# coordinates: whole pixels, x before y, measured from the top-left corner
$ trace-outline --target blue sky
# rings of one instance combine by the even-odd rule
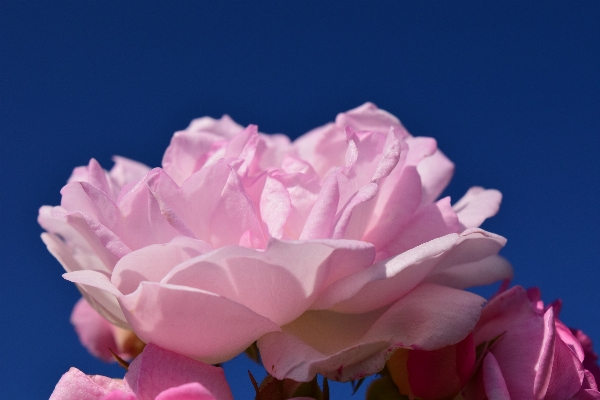
[[[48,397],[61,375],[74,365],[85,372],[115,376],[122,374],[118,367],[92,359],[79,344],[67,318],[79,295],[73,284],[63,280],[61,267],[47,252],[38,235],[42,232],[36,222],[39,205],[60,203],[60,190],[73,168],[95,158],[108,168],[115,153],[157,167],[173,132],[185,128],[193,117],[228,114],[241,124],[257,123],[263,132],[282,132],[294,136],[334,119],[336,114],[370,101],[398,116],[413,135],[436,137],[440,147],[456,164],[456,175],[446,193],[456,200],[473,184],[501,190],[505,196],[499,214],[483,226],[509,239],[502,253],[515,265],[515,284],[540,287],[545,301],[563,298],[562,320],[571,326],[581,327],[600,345],[599,295],[600,183],[600,4],[592,2],[361,2],[345,3],[297,2],[225,3],[175,2],[4,2],[0,3],[0,99],[2,242],[3,277],[0,281],[0,336],[2,391],[8,398],[38,399]],[[254,366],[242,359],[225,366],[238,399],[248,398],[252,390],[245,371]],[[335,387],[333,399],[348,398],[349,386]]]

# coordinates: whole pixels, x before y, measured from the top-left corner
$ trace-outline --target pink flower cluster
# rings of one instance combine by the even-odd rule
[[[256,343],[267,372],[275,378],[309,383],[318,374],[339,381],[354,380],[380,372],[393,353],[431,354],[478,336],[490,303],[481,314],[485,299],[463,289],[512,278],[512,266],[497,254],[507,240],[478,227],[497,212],[501,199],[499,191],[473,187],[453,206],[448,198],[438,199],[452,176],[454,165],[439,151],[435,139],[411,136],[397,118],[369,103],[337,116],[335,122],[316,128],[292,143],[286,136],[261,134],[255,126],[242,127],[226,116],[218,120],[207,117],[194,120],[186,130],[175,133],[158,169],[116,156],[114,167],[107,173],[93,158],[87,166],[76,168],[64,188],[60,206],[40,208],[38,221],[47,232],[41,235],[49,250],[68,272],[63,277],[77,285],[84,297],[71,317],[82,343],[97,357],[109,360],[113,352],[124,358],[136,357],[146,343],[153,344],[131,364],[159,348],[206,363],[222,363]],[[84,378],[106,391],[114,387],[130,396],[142,397],[125,378],[125,386],[99,378]],[[491,348],[483,361],[484,370],[497,371],[492,363],[503,364]],[[81,373],[71,370],[67,383],[84,377]],[[464,370],[458,379],[462,386],[467,378]],[[175,381],[170,387],[179,388],[183,382]],[[593,380],[581,378],[580,387]],[[471,384],[475,394],[481,387]]]
[[[521,399],[570,400],[600,399],[596,381],[600,376],[600,369],[596,363],[597,357],[592,349],[590,340],[580,331],[570,330],[558,318],[559,302],[546,307],[541,301],[539,289],[526,290],[517,286],[496,295],[484,308],[481,317],[473,332],[464,340],[457,344],[433,351],[407,351],[394,354],[388,364],[392,379],[401,393],[427,400],[438,400],[453,398],[459,394],[466,400],[478,400],[495,399],[502,400]]]

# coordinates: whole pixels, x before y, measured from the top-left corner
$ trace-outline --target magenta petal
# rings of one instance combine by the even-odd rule
[[[175,399],[175,397],[167,397],[173,393],[190,394],[198,395],[202,393],[211,394],[218,400],[229,400],[233,399],[222,368],[216,367],[200,362],[149,343],[141,354],[130,364],[125,380],[140,400],[169,399]],[[210,399],[214,397],[182,397],[182,399],[198,400],[203,399]],[[178,391],[174,389],[183,385],[186,387]],[[201,385],[185,385],[194,382]],[[157,397],[162,392],[165,397]]]
[[[512,400],[510,395],[500,367],[496,359],[492,353],[488,353],[484,359],[482,369],[483,367],[483,380],[486,394],[489,400]]]
[[[269,373],[280,379],[288,378],[300,381],[309,381],[318,373],[335,380],[346,381],[370,375],[382,369],[388,356],[397,347],[431,350],[456,343],[465,338],[477,322],[484,299],[471,293],[436,285],[425,284],[417,287],[390,307],[363,314],[345,314],[328,311],[309,311],[293,322],[283,327],[284,332],[268,334],[259,339],[258,344],[265,367]]]
[[[477,326],[474,332],[475,343],[479,344],[499,337],[493,346],[492,351],[502,371],[504,379],[513,399],[523,399],[532,398],[536,392],[543,396],[543,392],[549,380],[549,370],[552,366],[551,351],[554,347],[549,344],[553,343],[551,325],[531,307],[525,290],[518,286],[510,289],[493,298],[484,308]]]
[[[575,352],[564,342],[563,342],[558,335],[555,338],[555,347],[553,361],[551,378],[547,389],[545,399],[550,400],[555,400],[568,399],[575,395],[581,388],[585,371]],[[549,308],[547,313],[551,312]]]
[[[413,217],[420,203],[421,193],[421,182],[418,174],[414,167],[404,169],[398,177],[394,175],[386,178],[379,182],[379,189],[377,201],[363,239],[374,244],[380,250],[395,237]]]
[[[123,311],[133,331],[146,343],[154,343],[164,348],[210,363],[219,363],[232,358],[243,351],[257,339],[266,333],[280,330],[279,326],[268,319],[233,301],[206,291],[174,285],[142,282],[136,291],[119,299]]]

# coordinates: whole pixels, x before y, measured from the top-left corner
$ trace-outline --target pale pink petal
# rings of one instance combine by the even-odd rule
[[[122,309],[132,329],[142,341],[154,343],[164,348],[210,363],[219,363],[230,359],[243,351],[256,340],[266,333],[280,330],[279,326],[268,319],[233,301],[209,292],[187,287],[147,282],[142,282],[136,291],[119,299]]]
[[[220,400],[212,395],[213,394],[200,384],[196,382],[189,383],[179,386],[170,388],[165,390],[158,395],[154,400]]]
[[[75,168],[71,176],[68,181],[68,183],[77,182],[83,182],[88,183],[104,193],[110,198],[116,200],[122,185],[112,178],[108,172],[104,170],[96,160],[92,158],[87,166]]]
[[[256,150],[261,140],[261,138],[258,133],[258,129],[256,125],[249,125],[248,127],[238,134],[233,137],[227,144],[223,158],[236,160],[236,165],[235,170],[240,177],[245,177],[247,176],[252,165],[255,164],[255,158]],[[233,162],[229,164],[233,166]]]
[[[270,237],[281,239],[284,233],[284,229],[292,207],[290,195],[285,186],[280,181],[267,175],[265,182],[260,198],[260,203],[259,207],[261,218],[267,226],[268,233]]]
[[[329,286],[313,304],[312,309],[329,309],[339,312],[358,314],[374,310],[389,304],[405,295],[424,279],[435,267],[441,260],[446,252],[453,248],[459,238],[455,233],[437,239],[417,247],[390,259],[375,264]]]
[[[433,204],[427,206],[416,213],[413,217],[395,236],[391,237],[389,242],[383,246],[378,248],[382,254],[380,257],[386,258],[403,252],[433,239],[452,233],[456,233],[460,232],[460,227],[457,217],[450,205],[450,199],[447,197]]]
[[[130,183],[140,181],[150,170],[151,168],[139,162],[123,157],[117,156],[113,156],[112,159],[115,164],[110,170],[109,175],[120,187]]]
[[[73,309],[70,320],[73,325],[81,343],[91,354],[105,361],[115,361],[111,351],[117,353],[118,349],[113,332],[113,326],[94,309],[89,304],[83,297],[78,301]]]
[[[378,187],[376,183],[370,183],[357,191],[348,201],[348,202],[337,215],[332,239],[340,239],[344,238],[351,239],[361,239],[369,221],[368,217],[375,202],[369,202],[376,196]],[[367,204],[364,203],[371,203],[371,207]]]
[[[474,228],[463,232],[459,244],[454,252],[436,267],[435,271],[428,277],[426,281],[438,283],[457,288],[464,288],[493,283],[499,280],[510,279],[513,273],[511,265],[503,257],[496,255],[506,243],[506,239],[498,235]]]
[[[510,395],[500,367],[496,359],[492,353],[488,353],[484,359],[482,369],[483,367],[483,380],[486,394],[489,400],[512,400]]]
[[[200,118],[192,121],[189,127],[184,131],[180,131],[175,133],[168,148],[165,152],[162,163],[164,169],[179,186],[191,175],[203,167],[213,148],[217,142],[223,142],[242,130],[243,127],[234,122],[229,116],[225,115],[218,120],[208,117]]]
[[[384,110],[378,109],[375,104],[368,102],[360,106],[347,112],[338,114],[335,122],[337,126],[344,128],[349,126],[356,130],[365,131],[369,131],[388,132],[391,126],[403,136],[409,136],[402,124],[395,116]]]
[[[306,240],[327,238],[331,238],[333,231],[333,226],[340,198],[338,179],[337,175],[334,171],[328,176],[310,213],[307,219],[303,230],[300,236],[300,240]]]
[[[389,354],[398,347],[432,350],[459,342],[472,330],[479,317],[483,299],[475,294],[431,284],[420,285],[390,307],[363,314],[345,314],[328,311],[309,311],[293,322],[283,327],[284,332],[266,334],[258,342],[264,365],[268,372],[279,379],[288,378],[300,381],[309,381],[317,372],[335,380],[345,381],[360,378],[377,372],[382,369]]]
[[[414,167],[404,168],[398,177],[394,171],[393,175],[383,179],[379,182],[380,187],[377,199],[377,203],[374,209],[363,239],[374,244],[378,250],[382,248],[393,239],[398,232],[410,221],[420,203],[421,193],[421,183],[419,175]]]
[[[320,177],[324,177],[328,175],[332,169],[345,164],[345,155],[348,145],[344,131],[344,127],[339,127],[332,123],[314,129],[295,140],[292,145],[294,150],[298,157],[308,162]]]
[[[130,364],[125,380],[131,388],[141,400],[167,399],[196,400],[212,399],[213,397],[186,397],[182,395],[195,396],[212,394],[218,400],[233,400],[232,394],[226,381],[223,369],[200,362],[149,343],[141,354]],[[173,393],[181,393],[181,398],[173,397]],[[179,390],[174,389],[183,385],[186,387]],[[185,385],[194,382],[201,385]],[[161,392],[164,397],[160,397]]]
[[[272,240],[266,250],[262,251],[240,247],[224,247],[202,256],[194,258],[173,268],[164,278],[161,283],[190,287],[217,294],[240,304],[280,325],[291,322],[309,308],[314,300],[322,291],[324,287],[348,275],[365,268],[372,263],[374,256],[374,248],[365,242],[341,240],[294,242]]]
[[[403,168],[412,166],[417,167],[423,162],[436,153],[437,149],[437,143],[434,138],[426,137],[407,137],[406,141],[408,148],[407,154],[402,165]]]
[[[424,206],[430,204],[436,200],[447,186],[454,172],[454,165],[440,150],[436,150],[433,154],[425,158],[418,164],[417,169],[422,181],[422,189],[423,193],[421,203]]]
[[[155,197],[150,189],[151,184],[156,177],[161,174],[161,169],[154,169],[147,174],[126,192],[121,194],[118,204],[121,217],[114,231],[128,246],[132,250],[136,250],[152,244],[168,242],[175,237],[182,234],[170,220],[168,214],[164,213],[160,206],[159,201]],[[144,235],[139,233],[144,231]]]
[[[101,376],[89,376],[75,368],[71,368],[68,372],[63,375],[59,381],[50,397],[50,400],[104,400],[109,393],[116,390],[130,396],[121,398],[125,399],[135,399],[128,387],[123,381],[111,379]]]
[[[155,245],[148,246],[144,248],[131,253],[122,258],[116,265],[110,280],[119,290],[122,294],[129,294],[135,291],[142,281],[160,282],[173,268],[184,261],[188,260],[202,254],[209,252],[213,249],[205,242],[182,236],[178,236],[167,244]]]
[[[110,322],[120,327],[128,328],[128,325],[117,301],[117,297],[122,295],[115,286],[111,283],[109,278],[103,273],[97,271],[85,270],[81,271],[76,271],[63,274],[63,278],[77,284],[80,291],[93,308],[97,310],[100,314]]]
[[[465,228],[470,228],[479,227],[486,219],[495,215],[498,211],[502,199],[502,195],[499,191],[492,189],[487,190],[481,187],[472,187],[467,192],[453,207],[458,216],[460,224]]]
[[[239,245],[245,235],[249,235],[253,247],[263,247],[267,244],[253,204],[245,192],[237,174],[225,161],[221,160],[215,164],[206,167],[195,173],[184,182],[183,186],[178,187],[164,172],[156,176],[148,183],[154,196],[158,201],[162,212],[181,233],[191,231],[196,238],[208,242],[214,247],[218,247],[231,244]]]
[[[257,146],[255,159],[256,163],[253,165],[253,169],[258,170],[266,170],[272,168],[280,167],[284,158],[292,150],[292,146],[289,137],[283,134],[261,134],[261,139]]]

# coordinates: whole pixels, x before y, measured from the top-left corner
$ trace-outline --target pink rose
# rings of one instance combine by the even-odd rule
[[[600,399],[593,373],[585,369],[584,362],[586,355],[579,341],[564,324],[557,319],[557,307],[544,307],[537,289],[526,291],[517,285],[493,298],[484,308],[481,317],[474,331],[475,345],[490,346],[481,366],[473,380],[464,391],[464,397],[468,400],[499,399],[524,399],[567,400]],[[593,353],[590,342],[588,351]]]
[[[226,116],[217,121],[207,117],[193,121],[185,131],[176,132],[163,158],[163,168],[151,169],[120,157],[108,174],[93,159],[87,167],[77,168],[62,192],[61,206],[40,208],[39,223],[49,232],[42,235],[45,244],[67,271],[65,278],[76,283],[91,305],[111,323],[133,330],[142,340],[211,364],[228,360],[257,340],[266,370],[275,377],[308,382],[317,372],[336,380],[354,379],[380,371],[390,353],[398,347],[432,350],[462,341],[476,324],[484,299],[461,289],[511,277],[510,265],[497,254],[506,239],[476,228],[497,211],[501,198],[499,191],[473,188],[452,207],[448,197],[435,201],[450,180],[454,166],[437,148],[435,139],[412,137],[395,117],[369,103],[338,116],[335,122],[315,129],[292,143],[284,135],[264,135],[253,124],[244,129]]]
[[[49,400],[212,400],[234,400],[222,369],[202,363],[160,348],[152,344],[148,344],[142,353],[131,363],[123,380],[113,379],[98,375],[90,376],[84,374],[76,368],[72,368],[62,376]]]

